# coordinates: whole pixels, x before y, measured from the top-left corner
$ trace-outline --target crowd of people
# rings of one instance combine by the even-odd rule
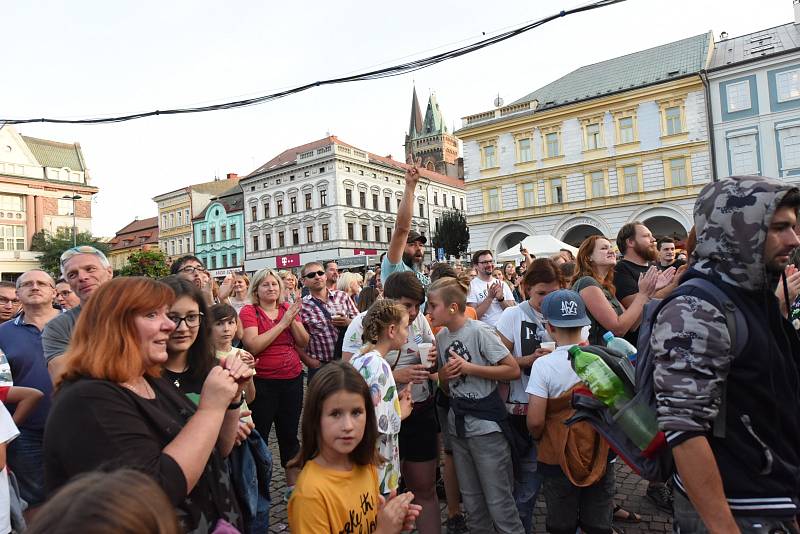
[[[554,257],[534,258],[523,249],[523,264],[496,264],[491,250],[476,250],[469,267],[444,263],[424,266],[426,238],[410,229],[418,170],[411,166],[389,249],[378,267],[364,274],[340,272],[335,261],[309,262],[297,272],[268,270],[230,275],[217,284],[196,256],[179,258],[166,278],[114,277],[106,256],[90,246],[73,247],[61,255],[61,279],[36,268],[0,285],[0,346],[11,370],[0,391],[0,532],[268,532],[270,503],[285,499],[292,533],[386,532],[530,534],[540,491],[546,504],[546,530],[556,534],[616,532],[618,522],[642,520],[638,513],[615,503],[617,455],[589,423],[564,424],[575,412],[571,395],[584,385],[570,363],[570,347],[602,344],[608,331],[652,352],[657,416],[676,467],[669,482],[651,481],[646,497],[672,517],[675,533],[799,532],[796,520],[800,496],[799,270],[789,261],[800,244],[796,232],[800,192],[787,184],[759,177],[729,178],[706,186],[697,199],[695,226],[685,243],[655,238],[644,223],[625,224],[616,237],[590,236],[573,253],[565,249]],[[723,311],[698,294],[675,294],[676,287],[698,277],[725,293],[747,325],[747,343],[740,347]],[[265,442],[274,427],[286,489],[284,495],[269,495],[274,460]],[[662,300],[647,337],[637,335],[652,303]],[[442,522],[440,498],[445,499],[446,521]]]

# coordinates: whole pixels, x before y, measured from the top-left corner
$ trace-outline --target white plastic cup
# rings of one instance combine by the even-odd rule
[[[422,365],[426,368],[429,368],[433,366],[434,362],[432,359],[429,359],[429,354],[433,347],[433,343],[421,343],[417,345]]]
[[[549,350],[551,352],[555,350],[556,348],[556,342],[542,342],[541,344],[540,342],[540,347],[545,350]]]

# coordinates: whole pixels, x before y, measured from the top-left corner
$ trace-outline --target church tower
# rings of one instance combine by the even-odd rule
[[[408,132],[405,138],[405,146],[406,154],[412,154],[415,160],[421,157],[423,166],[430,170],[456,178],[463,179],[463,158],[459,157],[458,139],[449,133],[445,123],[438,103],[434,94],[430,95],[423,121],[415,87],[412,94],[412,106]]]

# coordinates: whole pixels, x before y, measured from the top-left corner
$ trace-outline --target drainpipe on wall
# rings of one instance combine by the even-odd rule
[[[711,105],[711,98],[710,85],[706,70],[703,69],[698,73],[704,86],[706,111],[707,117],[707,125],[711,158],[711,163],[712,181],[718,181],[715,145],[715,139],[713,125],[713,117]]]

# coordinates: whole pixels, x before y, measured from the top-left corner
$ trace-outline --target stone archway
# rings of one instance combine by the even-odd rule
[[[522,232],[513,232],[508,234],[499,242],[498,247],[497,253],[503,252],[513,247],[526,238],[529,234]]]
[[[682,224],[671,217],[667,216],[654,216],[646,219],[642,221],[656,238],[665,237],[670,237],[678,241],[682,241],[687,237],[688,233]]]
[[[580,224],[567,230],[561,240],[566,243],[575,247],[580,247],[580,244],[588,237],[594,235],[603,235],[603,232],[599,229],[588,224]]]

